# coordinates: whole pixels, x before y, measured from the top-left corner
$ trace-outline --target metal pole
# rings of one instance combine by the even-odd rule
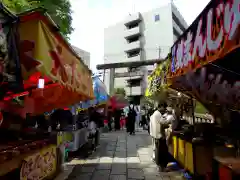
[[[104,69],[103,76],[103,84],[105,81],[105,75],[106,69]]]

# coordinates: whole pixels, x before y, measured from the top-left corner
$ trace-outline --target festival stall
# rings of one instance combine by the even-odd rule
[[[201,102],[214,116],[215,121],[213,124],[205,123],[200,124],[175,133],[176,141],[176,152],[179,151],[180,158],[176,157],[184,167],[197,177],[204,177],[214,169],[212,179],[228,180],[229,179],[239,179],[240,161],[236,154],[239,150],[239,107],[238,99],[239,97],[239,85],[240,73],[238,68],[240,31],[239,30],[240,16],[239,11],[240,1],[235,0],[231,1],[222,1],[212,0],[206,7],[193,23],[174,44],[171,50],[172,57],[168,77],[170,83],[170,87],[195,98]],[[217,168],[213,168],[212,159],[214,160]],[[225,146],[231,142],[231,145]]]
[[[108,99],[108,95],[104,84],[97,76],[93,76],[92,78],[93,82],[93,90],[95,98],[92,100],[84,101],[76,105],[76,110],[74,107],[73,109],[74,113],[77,117],[76,116],[76,121],[75,130],[71,132],[73,137],[73,141],[69,144],[69,150],[72,151],[76,151],[85,144],[87,143],[88,137],[88,130],[87,130],[89,118],[88,115],[88,111],[87,111],[89,107],[95,107],[99,109],[101,108],[105,108]]]
[[[1,133],[4,133],[5,141],[1,141],[0,157],[1,161],[0,173],[1,179],[19,179],[23,180],[32,179],[44,179],[53,176],[56,172],[58,164],[58,156],[57,139],[55,135],[53,136],[48,132],[47,125],[48,121],[44,118],[43,113],[48,112],[56,108],[63,108],[84,100],[94,98],[92,86],[91,73],[64,38],[61,35],[57,27],[46,13],[39,11],[28,12],[19,16],[18,32],[20,39],[15,41],[19,43],[20,66],[22,67],[13,72],[21,72],[22,74],[22,89],[18,90],[18,94],[14,91],[7,92],[0,104],[0,108],[4,111],[3,118],[6,122],[1,128]]]

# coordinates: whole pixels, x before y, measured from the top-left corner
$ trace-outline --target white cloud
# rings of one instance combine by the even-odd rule
[[[73,13],[73,26],[75,30],[71,36],[71,43],[76,46],[82,49],[89,51],[91,54],[91,67],[94,71],[97,64],[103,63],[103,45],[104,27],[108,26],[124,19],[129,13],[138,12],[143,12],[163,5],[169,2],[171,0],[70,0],[72,5]],[[174,2],[177,7],[182,14],[186,21],[191,25],[192,22],[203,9],[207,4],[210,0],[176,0]]]

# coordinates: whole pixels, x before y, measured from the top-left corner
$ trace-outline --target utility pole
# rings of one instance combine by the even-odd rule
[[[161,47],[159,45],[158,52],[158,57],[160,61],[161,58]]]

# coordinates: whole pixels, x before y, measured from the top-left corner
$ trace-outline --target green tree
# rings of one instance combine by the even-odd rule
[[[55,23],[59,26],[61,32],[64,36],[68,38],[68,37],[71,33],[73,30],[72,25],[71,27],[72,21],[72,16],[71,5],[69,0],[3,0],[3,2],[7,8],[9,8],[12,12],[17,13],[21,13],[27,10],[33,9],[35,8],[42,7],[47,10],[47,12],[51,17]]]
[[[2,0],[3,4],[10,10],[14,13],[16,14],[17,13],[23,12],[29,9],[31,9],[32,6],[31,5],[28,1],[24,0]]]
[[[126,92],[124,88],[115,88],[114,90],[114,94],[117,95],[125,97],[126,96]]]

